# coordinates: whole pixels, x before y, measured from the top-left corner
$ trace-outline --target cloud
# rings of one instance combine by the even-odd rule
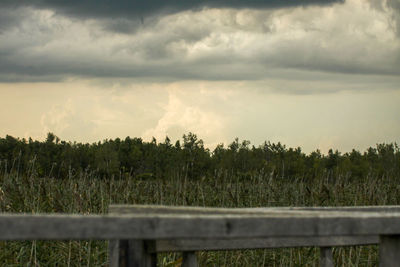
[[[301,146],[307,153],[318,148],[325,149],[336,148],[342,151],[350,151],[354,148],[363,150],[377,143],[390,142],[399,142],[400,130],[400,114],[398,82],[392,85],[393,90],[386,88],[383,79],[374,82],[363,77],[352,80],[350,75],[347,80],[339,80],[335,84],[324,79],[311,83],[306,80],[301,81],[300,90],[306,90],[311,86],[313,91],[309,94],[293,94],[294,89],[290,92],[283,94],[285,87],[297,89],[295,80],[288,84],[278,80],[272,82],[264,81],[211,81],[184,81],[168,84],[151,84],[147,83],[99,88],[88,82],[77,81],[73,82],[33,84],[0,84],[0,106],[4,112],[0,112],[0,135],[29,136],[44,138],[47,131],[51,131],[64,140],[84,142],[96,142],[107,138],[142,137],[149,141],[154,135],[161,143],[167,134],[173,141],[181,138],[183,134],[192,131],[212,149],[219,143],[229,144],[236,137],[249,140],[256,146],[266,141],[281,142],[291,147]],[[319,93],[326,90],[337,90],[341,91],[327,95]]]
[[[18,26],[23,19],[26,14],[27,13],[25,8],[14,9],[0,8],[0,34],[9,29],[13,27],[18,27]]]
[[[69,8],[61,2],[33,1],[32,5],[42,7],[48,4],[50,9],[24,8],[24,15],[15,27],[7,26],[0,35],[0,82],[43,81],[54,81],[75,78],[89,78],[130,79],[135,82],[139,80],[150,82],[158,81],[197,80],[237,80],[300,79],[317,80],[320,73],[349,75],[371,75],[400,76],[400,42],[391,23],[392,14],[387,9],[377,10],[360,0],[349,0],[342,5],[312,6],[305,8],[289,8],[268,10],[260,9],[223,9],[215,8],[185,11],[164,16],[141,25],[132,32],[132,20],[124,17],[100,19],[79,20],[59,12],[53,5]],[[89,5],[92,1],[71,2],[71,8],[76,5]],[[249,1],[249,7],[261,5],[261,1]],[[282,1],[284,7],[291,5],[294,1]],[[242,2],[233,1],[238,8]],[[278,1],[262,1],[270,4]],[[121,30],[109,30],[113,27]]]
[[[40,122],[42,129],[42,135],[45,136],[48,132],[52,132],[61,137],[67,137],[71,140],[78,140],[82,132],[86,136],[92,135],[95,130],[96,126],[94,122],[84,117],[88,116],[82,116],[81,112],[80,107],[75,104],[72,98],[70,98],[62,105],[53,105],[50,110],[45,113],[41,116]],[[85,112],[90,112],[90,109]]]
[[[84,18],[117,18],[121,17],[129,19],[133,17],[138,18],[149,16],[164,14],[171,14],[191,10],[199,10],[205,8],[236,8],[240,9],[247,8],[259,9],[270,8],[280,8],[297,6],[320,5],[328,5],[334,3],[343,2],[343,0],[282,0],[278,1],[272,0],[207,0],[200,1],[196,0],[175,0],[171,1],[157,0],[151,0],[145,1],[135,0],[131,1],[127,0],[110,1],[106,0],[88,0],[84,1],[76,0],[64,0],[60,1],[48,0],[24,0],[20,1],[8,0],[1,0],[0,7],[9,7],[28,6],[40,9],[50,9],[54,11],[68,16]]]
[[[202,90],[199,92],[191,90],[190,92],[179,86],[173,84],[168,87],[168,101],[164,106],[164,111],[162,117],[159,119],[154,127],[150,128],[143,132],[142,136],[145,140],[149,140],[153,137],[162,142],[166,136],[167,136],[173,140],[181,138],[183,133],[192,132],[201,136],[207,137],[206,144],[209,147],[215,146],[219,142],[223,141],[225,124],[227,123],[226,118],[214,107],[210,106],[209,98],[210,96],[206,94]],[[213,96],[220,100],[218,94]]]
[[[391,25],[397,33],[397,34],[400,38],[400,0],[388,0],[384,1],[378,0],[369,0],[369,2],[371,6],[379,11],[383,11],[387,12],[391,14],[392,21]]]
[[[107,90],[101,89],[89,82],[73,82],[32,84],[26,84],[24,89],[19,90],[14,87],[22,88],[21,84],[16,84],[3,87],[2,93],[9,97],[0,102],[1,106],[11,111],[15,117],[11,120],[7,120],[7,116],[3,118],[0,115],[0,123],[3,127],[1,133],[10,135],[9,129],[17,129],[15,121],[19,121],[26,116],[20,128],[27,128],[37,136],[44,137],[49,131],[54,133],[62,139],[90,142],[94,142],[108,138],[131,136],[139,137],[144,130],[152,127],[162,115],[163,109],[157,106],[158,102],[165,101],[167,94],[158,86],[146,85],[144,90],[143,85],[127,86],[109,86]],[[22,105],[6,104],[17,100],[22,95],[26,98]]]

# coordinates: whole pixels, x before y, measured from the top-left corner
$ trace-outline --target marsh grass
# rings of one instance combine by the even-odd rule
[[[399,177],[389,177],[384,175],[380,177],[369,175],[362,180],[351,180],[347,174],[337,174],[333,177],[327,173],[320,177],[310,180],[305,177],[290,180],[283,177],[275,177],[269,174],[257,174],[250,177],[235,176],[227,171],[215,171],[215,176],[196,180],[190,180],[180,174],[164,179],[149,178],[145,179],[136,179],[132,177],[100,179],[89,172],[77,175],[72,175],[67,179],[55,179],[51,177],[39,177],[33,172],[20,174],[16,168],[10,172],[0,169],[0,208],[2,212],[55,213],[106,214],[109,204],[154,204],[223,207],[310,206],[394,205],[400,203],[400,188]],[[107,266],[107,241],[14,241],[12,242],[0,242],[0,263],[4,266]],[[213,252],[197,252],[200,266],[318,266],[319,256],[319,248],[295,248],[291,249],[267,249]],[[360,246],[334,248],[334,257],[338,266],[377,266],[377,246]],[[180,253],[161,253],[158,257],[160,266],[179,266]]]

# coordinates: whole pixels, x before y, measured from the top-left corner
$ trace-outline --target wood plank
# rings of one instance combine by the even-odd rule
[[[319,213],[294,213],[267,214],[205,215],[157,214],[123,215],[53,215],[4,214],[0,215],[0,240],[51,240],[74,239],[96,239],[100,240],[121,239],[157,239],[224,238],[228,239],[237,238],[280,237],[303,236],[311,237],[328,236],[381,235],[389,235],[400,234],[400,213],[373,213],[369,212]]]
[[[155,246],[150,248],[150,252],[167,252],[190,251],[195,251],[230,250],[249,249],[272,248],[308,247],[352,246],[357,245],[364,245],[379,244],[379,237],[377,236],[344,236],[322,237],[281,237],[259,238],[226,239],[191,239],[169,240],[159,240],[155,241]]]
[[[119,260],[120,252],[120,241],[118,240],[109,240],[108,248],[109,254],[108,252],[109,257],[108,261],[110,267],[119,267],[120,258]]]
[[[216,215],[221,214],[237,214],[250,213],[254,214],[263,213],[263,210],[246,209],[232,208],[216,208],[206,207],[208,208],[200,207],[176,206],[169,206],[147,205],[110,205],[108,212],[110,214],[160,214],[183,214],[187,215],[198,214],[212,214]],[[279,209],[271,209],[271,211],[277,210]]]
[[[385,235],[380,237],[379,254],[379,266],[382,267],[398,267],[400,263],[400,235]]]
[[[288,207],[285,209],[293,210],[314,211],[329,211],[348,212],[386,212],[384,213],[391,212],[400,212],[400,206],[391,206],[387,205],[389,206],[348,206],[326,207]],[[258,209],[260,208],[256,208],[254,209]]]
[[[257,213],[288,212],[286,211],[299,212],[305,211],[314,212],[356,212],[354,211],[363,212],[400,212],[400,206],[353,206],[331,207],[266,207],[244,208],[220,208],[210,207],[174,206],[152,205],[109,205],[109,214],[129,214],[133,213],[138,214],[146,214],[150,213],[155,214],[159,213],[162,214],[230,214]]]
[[[321,247],[320,250],[320,267],[334,267],[334,263],[333,256],[332,248],[330,247]]]

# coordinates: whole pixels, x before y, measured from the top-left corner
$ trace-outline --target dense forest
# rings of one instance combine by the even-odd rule
[[[182,140],[173,144],[167,136],[163,142],[158,142],[155,138],[150,142],[146,142],[139,138],[112,139],[92,144],[63,141],[52,133],[48,133],[46,140],[42,142],[38,141],[15,138],[8,135],[4,138],[0,138],[0,169],[7,172],[14,171],[25,173],[30,173],[34,172],[36,176],[44,177],[65,178],[78,177],[89,173],[101,179],[132,177],[140,179],[163,178],[177,176],[195,180],[207,177],[218,177],[217,172],[227,172],[240,178],[245,179],[261,174],[271,175],[275,177],[312,179],[316,177],[337,177],[338,174],[345,175],[347,179],[361,179],[369,175],[376,176],[389,176],[398,177],[400,172],[400,147],[396,144],[379,144],[362,152],[355,150],[343,154],[338,151],[329,150],[326,156],[318,150],[308,154],[303,153],[301,148],[287,148],[284,144],[265,142],[257,148],[246,140],[240,141],[236,139],[226,147],[222,144],[218,145],[213,151],[205,148],[202,140],[192,133],[184,134]]]
[[[299,148],[287,148],[284,144],[266,142],[256,148],[248,142],[236,139],[227,146],[221,144],[211,151],[205,147],[202,140],[192,133],[185,134],[182,140],[172,144],[168,137],[162,143],[154,139],[148,143],[139,138],[116,139],[90,144],[74,143],[63,141],[50,132],[44,142],[14,138],[10,136],[0,139],[0,212],[107,214],[109,204],[149,204],[221,207],[317,206],[390,205],[400,205],[400,150],[397,144],[379,144],[362,152],[354,150],[346,154],[331,150],[326,154],[316,151],[306,154]],[[7,266],[108,266],[108,243],[104,241],[72,241],[0,241],[0,262]],[[319,248],[295,248],[209,252],[198,252],[199,266],[318,266]],[[378,246],[334,247],[335,263],[339,266],[378,266]],[[161,266],[180,266],[181,257],[179,253],[160,253],[157,263]]]

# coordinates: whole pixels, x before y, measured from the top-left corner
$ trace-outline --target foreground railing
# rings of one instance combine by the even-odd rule
[[[321,248],[321,266],[333,266],[332,252],[331,247],[338,246],[380,244],[380,266],[399,266],[400,260],[400,207],[394,206],[372,207],[314,208],[266,208],[234,209],[146,206],[110,206],[109,215],[66,215],[58,214],[48,215],[4,214],[0,215],[0,240],[65,240],[70,239],[81,240],[85,239],[110,240],[110,266],[156,266],[156,253],[166,251],[184,251],[183,266],[197,266],[194,250],[216,250],[262,248],[316,246]]]

